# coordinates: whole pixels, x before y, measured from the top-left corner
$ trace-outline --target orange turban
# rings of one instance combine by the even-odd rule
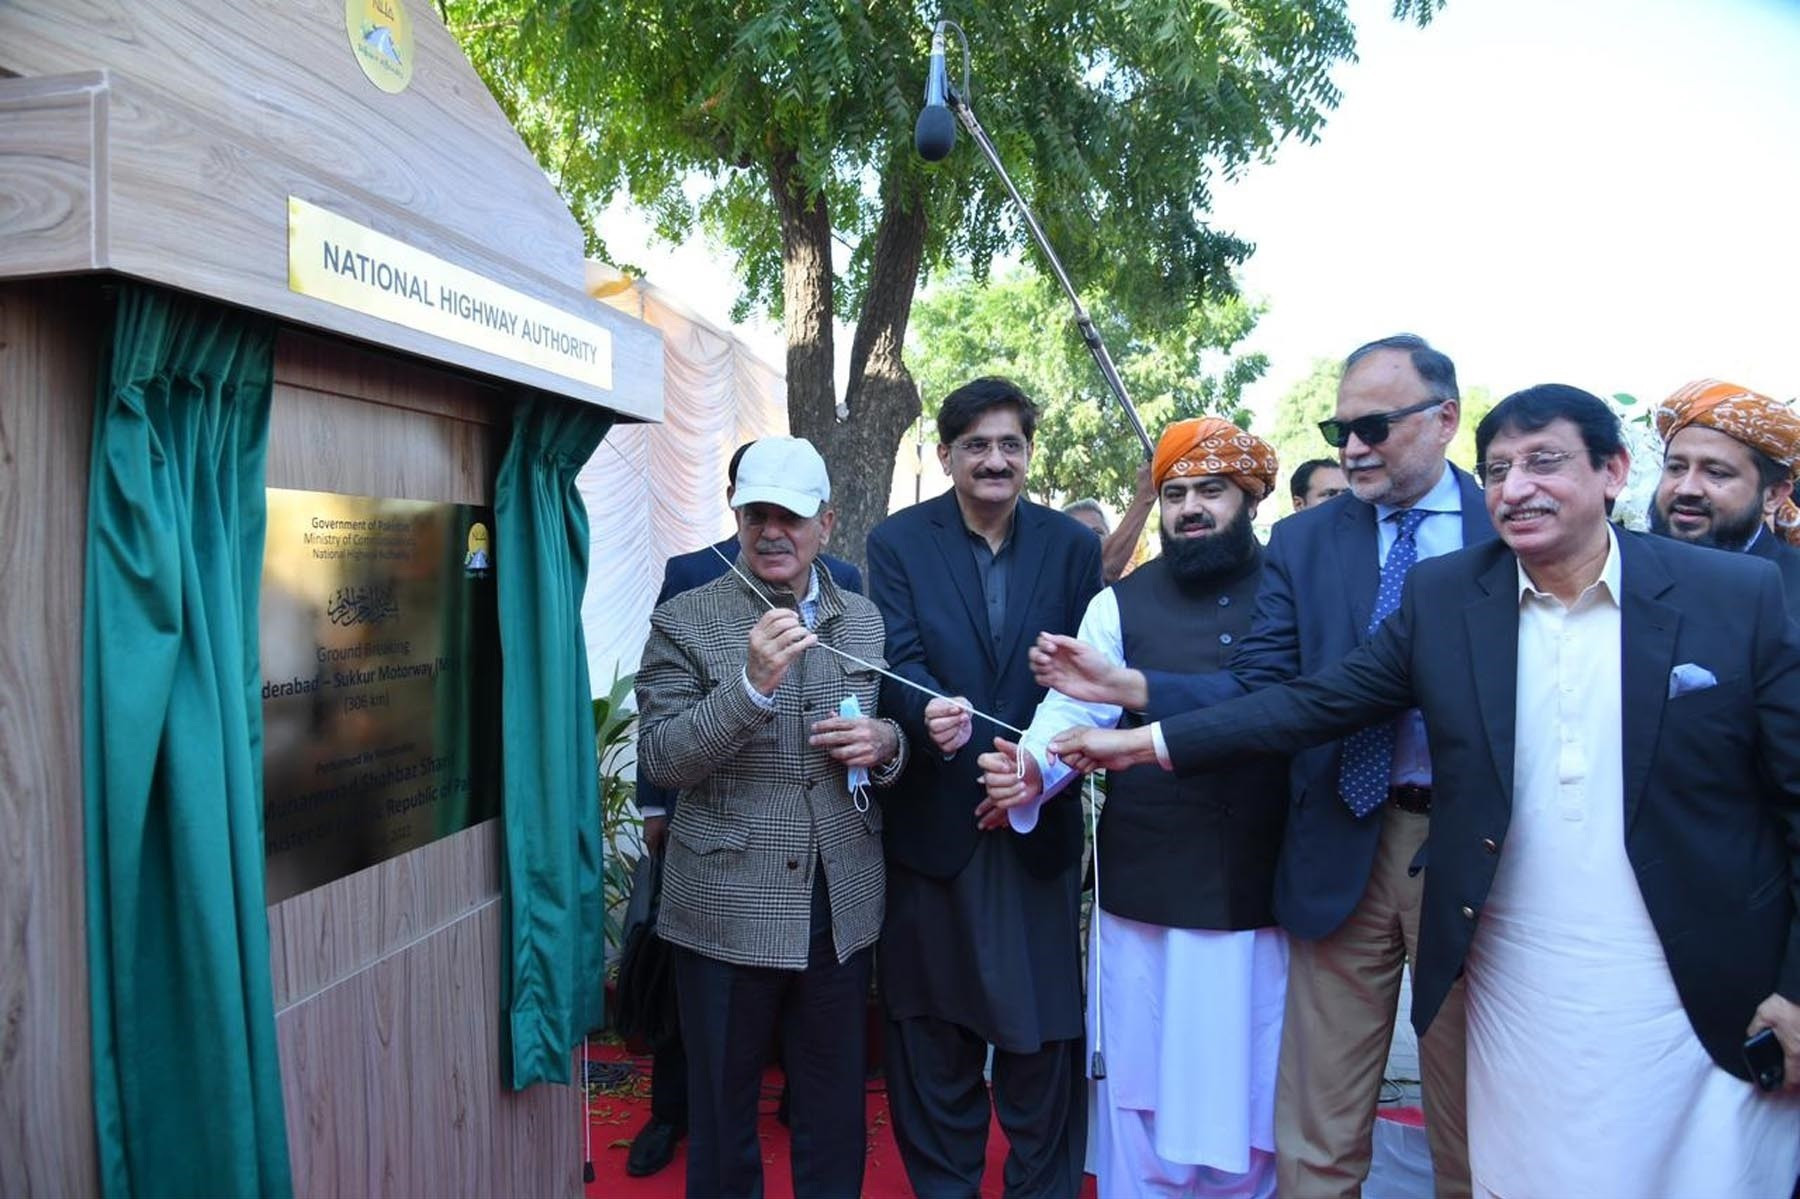
[[[1278,468],[1277,455],[1271,446],[1222,419],[1209,417],[1179,421],[1167,427],[1158,443],[1152,461],[1153,484],[1159,488],[1170,475],[1183,477],[1209,475],[1228,477],[1252,499],[1261,500],[1273,490]]]
[[[1800,419],[1791,406],[1734,384],[1709,379],[1692,382],[1672,394],[1655,412],[1655,426],[1665,445],[1681,430],[1693,425],[1714,429],[1748,446],[1793,472],[1800,466]],[[1776,530],[1788,541],[1800,544],[1800,511],[1790,499],[1775,515]]]

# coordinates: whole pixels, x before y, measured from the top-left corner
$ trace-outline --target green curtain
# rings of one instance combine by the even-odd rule
[[[575,478],[613,422],[606,410],[537,393],[521,395],[496,483],[494,565],[497,573],[502,671],[502,813],[505,846],[503,983],[511,1085],[518,1090],[542,1081],[569,1082],[572,1049],[601,1018],[604,953],[601,831],[591,694],[580,610],[588,570],[589,526]]]
[[[258,606],[265,533],[264,468],[272,378],[273,330],[268,323],[225,308],[129,285],[118,296],[111,348],[99,385],[90,478],[83,668],[88,925],[95,1109],[102,1185],[108,1197],[188,1195],[285,1196],[292,1193],[275,1034],[264,885]]]

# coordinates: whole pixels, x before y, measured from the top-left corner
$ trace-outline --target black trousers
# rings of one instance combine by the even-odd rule
[[[685,1128],[688,1122],[687,1060],[679,1023],[677,1018],[673,1033],[665,1040],[653,1046],[650,1085],[650,1112],[653,1120]]]
[[[990,1095],[983,1073],[988,1045],[978,1034],[955,1024],[927,1016],[888,1022],[884,1049],[888,1092],[896,1141],[917,1199],[974,1199],[981,1189],[990,1121]],[[1006,1199],[1074,1199],[1082,1185],[1086,1140],[1086,1085],[1082,1040],[1049,1041],[1034,1053],[994,1052],[991,1106],[1010,1142],[1003,1178]]]
[[[783,1068],[789,1084],[793,1182],[795,1199],[855,1199],[861,1193],[866,1153],[866,1022],[872,951],[866,948],[837,963],[822,884],[815,888],[809,964],[801,971],[738,966],[681,947],[676,950],[677,991],[688,1062],[689,1132],[686,1199],[761,1199],[764,1189],[757,1121],[762,1075],[775,1034],[781,1034]]]

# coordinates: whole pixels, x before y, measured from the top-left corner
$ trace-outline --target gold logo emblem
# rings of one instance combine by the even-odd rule
[[[477,521],[470,528],[467,539],[467,552],[464,559],[464,566],[467,573],[478,577],[483,576],[491,569],[490,544],[489,532],[484,523]]]
[[[402,0],[345,0],[345,25],[351,47],[365,75],[380,89],[391,94],[405,90],[412,76],[414,51],[411,24]]]

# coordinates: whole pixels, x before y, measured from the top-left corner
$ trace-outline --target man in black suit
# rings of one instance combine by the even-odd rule
[[[1297,754],[1289,769],[1290,805],[1275,888],[1275,916],[1290,935],[1290,970],[1275,1107],[1279,1193],[1309,1199],[1354,1199],[1371,1167],[1373,1125],[1407,959],[1416,959],[1420,881],[1407,870],[1428,832],[1435,767],[1416,711],[1386,727]],[[1363,345],[1346,359],[1334,417],[1320,428],[1338,449],[1351,491],[1277,522],[1270,537],[1254,623],[1226,672],[1188,676],[1116,670],[1099,658],[1093,668],[1117,678],[1118,690],[1096,690],[1073,669],[1087,652],[1078,642],[1051,637],[1033,655],[1040,681],[1076,698],[1114,703],[1152,717],[1231,698],[1328,667],[1368,640],[1399,594],[1399,581],[1411,565],[1494,537],[1475,482],[1444,459],[1460,417],[1455,371],[1451,360],[1414,335],[1398,335]],[[1468,1196],[1461,988],[1418,1051],[1427,1127],[1438,1199]]]
[[[1487,508],[1504,541],[1422,564],[1408,578],[1400,606],[1371,643],[1332,667],[1277,688],[1127,732],[1076,729],[1051,746],[1081,770],[1158,761],[1180,772],[1205,769],[1240,752],[1290,752],[1416,706],[1425,712],[1438,784],[1427,857],[1412,1018],[1423,1035],[1465,969],[1469,985],[1470,1145],[1475,1188],[1484,1195],[1787,1194],[1800,1162],[1800,927],[1793,894],[1800,875],[1800,629],[1787,618],[1778,572],[1765,561],[1611,529],[1605,515],[1629,469],[1618,420],[1600,399],[1573,387],[1546,384],[1508,397],[1483,420],[1476,434]],[[1748,1081],[1744,1038],[1772,1028],[1785,1058],[1786,1094],[1763,1094]]]
[[[1782,574],[1790,613],[1800,620],[1800,551],[1786,540],[1800,517],[1792,502],[1794,468],[1800,461],[1800,419],[1788,405],[1730,383],[1709,379],[1691,383],[1676,392],[1656,410],[1656,428],[1664,443],[1664,465],[1650,511],[1651,530],[1681,540],[1731,551],[1748,552],[1775,562]]]
[[[652,1047],[650,1116],[633,1141],[627,1157],[627,1175],[644,1178],[666,1168],[688,1126],[687,1060],[677,1018],[672,1018],[670,1038]],[[658,606],[675,596],[711,582],[727,572],[738,557],[739,538],[735,534],[708,547],[669,558],[656,602]],[[655,786],[642,777],[637,780],[635,802],[644,822],[643,837],[647,852],[660,853],[665,842],[669,818],[676,801],[675,791]],[[817,557],[839,588],[859,595],[862,591],[861,573],[854,564],[821,552]],[[740,462],[754,441],[739,446],[728,462],[727,506],[734,496]]]
[[[1080,1186],[1085,1142],[1085,1081],[1081,1061],[1083,1030],[1077,908],[1083,840],[1078,805],[1053,805],[1030,835],[978,829],[976,809],[983,799],[977,759],[997,731],[970,708],[1012,725],[1025,725],[1045,691],[1031,679],[1025,651],[1040,630],[1073,633],[1101,583],[1101,543],[1089,530],[1061,513],[1022,499],[1037,414],[1031,400],[1007,380],[984,377],[946,396],[938,417],[940,462],[954,483],[951,493],[905,509],[878,525],[868,537],[870,595],[883,614],[890,669],[947,700],[895,686],[883,688],[883,714],[899,720],[916,750],[901,781],[884,799],[889,904],[877,960],[887,1011],[887,1079],[896,1137],[913,1189],[923,1199],[978,1193],[990,1120],[995,1112],[1011,1143],[1004,1176],[1007,1196],[1072,1197]],[[982,1074],[990,1045],[994,1050],[992,1108]]]

